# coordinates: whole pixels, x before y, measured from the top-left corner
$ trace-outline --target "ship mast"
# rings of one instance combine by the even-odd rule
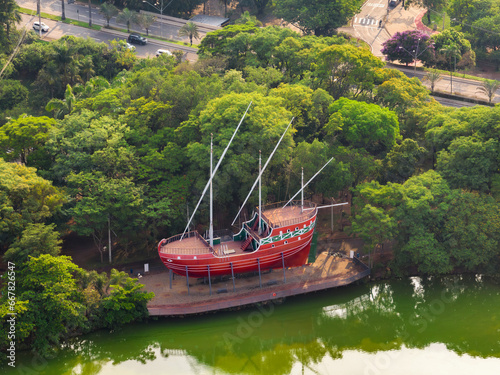
[[[301,175],[301,213],[303,213],[304,201],[304,195],[303,191],[304,187],[304,175],[303,168],[302,166]]]
[[[242,210],[254,189],[257,183],[259,182],[262,175],[271,159],[278,147],[285,135],[292,123],[294,119],[293,117],[292,119],[275,147],[273,151],[267,160],[264,166],[260,172],[259,175],[255,181],[248,194],[245,200],[241,206],[239,211],[238,212],[231,225],[234,225],[235,222],[239,216]]]
[[[210,179],[210,221],[209,232],[210,246],[214,247],[213,246],[213,181],[211,177]],[[211,139],[210,160],[210,176],[214,175],[213,174],[213,133],[211,133]]]
[[[261,155],[261,150],[259,150],[259,204],[258,223],[258,233],[260,236],[261,232],[261,225],[262,219],[261,221],[262,208],[261,210],[262,204],[262,198],[261,183],[262,173],[261,175],[262,170]]]
[[[324,166],[323,166],[304,186],[302,182],[302,186],[303,185],[299,191],[281,208],[285,208],[301,191],[302,193],[304,189],[322,170],[334,159],[333,157],[327,162],[326,162]],[[303,205],[303,200],[302,203]]]
[[[212,180],[220,165],[235,136],[247,113],[252,103],[250,102],[246,110],[234,132],[228,144],[224,150],[214,170],[211,174],[210,178],[206,185],[198,202],[192,214],[182,235],[180,239],[181,240],[183,239],[185,234],[188,229],[195,214],[200,204],[204,197],[207,190],[211,184]]]

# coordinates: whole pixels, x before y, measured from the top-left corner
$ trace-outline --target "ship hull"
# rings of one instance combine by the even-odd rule
[[[282,227],[272,232],[267,243],[262,244],[257,250],[251,252],[226,256],[217,256],[213,254],[205,254],[193,256],[180,256],[176,254],[170,254],[159,251],[159,255],[165,266],[177,274],[197,278],[253,272],[286,267],[297,267],[305,264],[309,255],[316,219],[316,215],[300,231],[295,224],[288,227]]]

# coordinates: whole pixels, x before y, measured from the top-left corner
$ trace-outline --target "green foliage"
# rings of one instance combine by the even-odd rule
[[[333,102],[333,98],[325,91],[321,89],[314,90],[302,85],[291,85],[281,84],[278,88],[271,91],[269,95],[284,98],[284,106],[294,115],[294,128],[298,131],[293,138],[299,142],[303,140],[311,141],[318,136],[322,128],[326,125],[329,115],[329,107]]]
[[[450,61],[454,62],[455,56],[457,66],[464,68],[470,68],[475,66],[475,53],[472,51],[470,42],[465,37],[464,33],[451,29],[447,29],[442,32],[432,36],[435,51],[442,56],[437,58],[436,65],[439,68],[450,68]]]
[[[399,125],[397,117],[395,113],[386,108],[382,108],[374,104],[370,104],[356,101],[345,98],[340,98],[331,105],[329,109],[331,114],[330,119],[325,129],[327,134],[332,137],[338,137],[342,143],[358,148],[363,148],[372,153],[376,154],[390,150],[395,144],[400,137],[399,132]]]
[[[388,182],[393,182],[402,183],[415,174],[418,166],[421,165],[427,152],[425,148],[419,147],[418,143],[411,139],[404,139],[401,144],[394,146],[384,159],[382,171],[383,175],[382,180]]]
[[[61,191],[53,186],[50,182],[36,175],[35,170],[13,163],[8,163],[0,159],[0,243],[6,248],[16,237],[20,236],[22,232],[28,224],[43,222],[59,209],[64,202],[65,198]]]
[[[200,38],[198,31],[198,26],[192,22],[188,22],[180,28],[178,32],[179,37],[180,36],[185,36],[189,37],[190,43],[191,47],[193,43],[193,38],[198,39]]]
[[[500,213],[498,204],[489,196],[470,193],[459,190],[451,190],[445,180],[436,171],[429,171],[421,175],[412,177],[402,185],[396,184],[380,185],[376,183],[362,184],[356,190],[355,204],[357,213],[352,223],[356,232],[364,235],[370,243],[379,243],[383,240],[394,240],[395,256],[394,265],[399,274],[412,267],[417,267],[418,271],[425,274],[441,274],[449,272],[458,266],[465,269],[493,273],[498,263],[500,233],[498,229]],[[386,227],[391,235],[385,237],[385,232],[381,230],[382,239],[377,238],[378,228],[373,222],[381,220],[381,226],[394,222],[399,223],[394,227]],[[491,227],[491,233],[485,226]]]
[[[111,293],[102,299],[102,313],[107,327],[112,328],[138,320],[148,315],[147,302],[154,297],[154,293],[142,291],[143,285],[139,283],[137,279],[131,279],[123,272],[118,273],[114,269],[115,273],[110,276],[115,280],[110,280]],[[113,281],[121,278],[124,282],[120,284]]]
[[[482,191],[488,191],[491,185],[491,178],[498,169],[498,142],[495,138],[487,141],[478,140],[473,137],[457,137],[450,144],[447,151],[442,151],[438,154],[437,165],[437,169],[449,182],[451,187]]]
[[[73,264],[70,257],[43,254],[36,257],[30,257],[22,269],[17,268],[16,289],[16,344],[20,347],[27,346],[40,354],[47,354],[59,346],[62,341],[76,334],[85,333],[92,329],[111,327],[115,328],[126,323],[141,319],[147,316],[146,304],[155,295],[140,290],[144,287],[135,279],[131,279],[123,272],[112,270],[109,279],[106,274],[99,274],[94,271],[88,272]],[[5,318],[8,308],[5,285],[0,312],[0,317]],[[8,344],[7,335],[3,335],[0,342],[0,347],[4,351]],[[7,328],[6,319],[2,319],[0,332],[5,333]]]
[[[28,116],[24,114],[15,119],[8,122],[0,128],[0,143],[1,149],[6,151],[0,152],[0,155],[9,161],[19,160],[23,164],[30,164],[31,159],[36,158],[37,151],[40,151],[48,137],[48,132],[55,126],[56,121],[45,116],[39,117]]]
[[[314,71],[314,75],[317,81],[318,85],[324,88],[336,99],[351,94],[354,98],[367,91],[371,91],[374,87],[375,73],[374,69],[383,67],[384,63],[376,57],[372,55],[370,51],[350,45],[333,45],[322,50],[318,56],[318,61]]]
[[[59,234],[55,229],[55,224],[46,225],[42,223],[37,224],[28,224],[23,231],[20,237],[15,240],[4,255],[3,259],[6,262],[13,262],[19,269],[28,261],[30,256],[36,258],[43,254],[48,254],[54,256],[60,255],[62,240],[59,239]]]
[[[15,106],[20,104],[24,104],[28,96],[28,89],[24,86],[18,81],[14,80],[2,80],[0,83],[0,111],[2,111],[13,108]]]
[[[418,78],[408,78],[391,78],[380,85],[377,89],[377,94],[375,98],[376,102],[381,105],[386,106],[397,113],[400,120],[404,119],[409,108],[416,107],[421,107],[430,101],[429,91],[422,84]]]
[[[363,2],[360,0],[334,0],[325,2],[320,0],[307,1],[305,0],[276,0],[274,12],[277,17],[283,19],[288,22],[298,25],[304,33],[308,34],[313,33],[317,36],[328,36],[334,34],[337,28],[345,25],[349,19],[358,13]]]

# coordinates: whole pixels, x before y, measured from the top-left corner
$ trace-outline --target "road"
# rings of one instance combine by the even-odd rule
[[[453,93],[458,95],[487,101],[488,99],[485,94],[480,93],[478,90],[482,82],[458,77],[453,77]],[[443,76],[435,85],[435,90],[451,94],[451,82],[449,74]],[[399,70],[409,77],[418,77],[422,82],[426,72],[420,70],[414,71],[412,68],[398,67]],[[500,90],[497,90],[496,95],[492,102],[495,103],[500,103]]]
[[[176,41],[189,42],[188,37],[179,37],[178,32],[183,23],[178,21],[177,22],[171,19],[161,19],[157,16],[157,21],[149,28],[149,34]],[[65,14],[66,18],[77,20],[84,22],[88,22],[89,18],[89,7],[84,3],[79,3],[67,4],[67,0],[65,0]],[[42,3],[42,12],[51,14],[61,16],[61,0],[44,0]],[[104,26],[108,23],[103,16],[99,12],[98,8],[92,7],[91,12],[92,24]],[[36,0],[15,0],[20,7],[36,10]],[[110,21],[110,26],[123,29],[127,29],[126,24],[117,22],[114,16]],[[209,28],[199,27],[198,31],[200,36],[200,41],[208,32],[213,30]],[[136,24],[131,24],[130,30],[144,34],[147,31],[139,28]]]
[[[42,34],[44,39],[51,40],[58,39],[65,35],[73,35],[84,38],[91,38],[98,42],[104,42],[108,44],[113,40],[126,40],[128,34],[121,32],[108,30],[104,28],[100,31],[72,25],[42,18],[42,21],[50,27],[49,32]],[[194,62],[198,58],[196,49],[187,46],[183,46],[152,39],[148,39],[148,43],[143,46],[139,45],[135,45],[136,49],[136,55],[143,58],[154,57],[157,49],[180,50],[185,52],[184,59]],[[34,20],[39,19],[22,13],[22,25],[30,29]]]
[[[368,0],[362,7],[360,12],[352,20],[351,27],[340,29],[368,43],[371,47],[371,51],[375,56],[382,57],[381,51],[382,47],[382,43],[386,41],[390,36],[385,28],[381,27],[386,21],[388,10],[388,0]]]

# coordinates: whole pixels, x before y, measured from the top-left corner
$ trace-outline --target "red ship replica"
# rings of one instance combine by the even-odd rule
[[[263,168],[259,157],[259,175],[245,201],[243,207],[258,182],[259,186],[259,204],[251,220],[244,222],[241,229],[238,233],[214,238],[213,233],[212,188],[212,180],[222,160],[246,114],[251,104],[248,107],[218,163],[214,171],[212,171],[212,146],[211,150],[211,176],[194,212],[202,201],[205,192],[210,186],[210,228],[206,239],[196,231],[186,232],[193,217],[193,213],[184,233],[160,241],[158,247],[159,256],[167,268],[180,275],[200,278],[221,275],[231,275],[249,272],[261,272],[266,269],[302,266],[307,260],[315,227],[318,208],[316,204],[303,199],[303,191],[305,187],[332,159],[304,185],[302,176],[302,188],[289,202],[275,203],[262,206],[261,199],[261,176],[291,124],[291,121]],[[301,200],[293,200],[299,192],[302,192]],[[233,222],[233,225],[240,213],[241,209]]]

